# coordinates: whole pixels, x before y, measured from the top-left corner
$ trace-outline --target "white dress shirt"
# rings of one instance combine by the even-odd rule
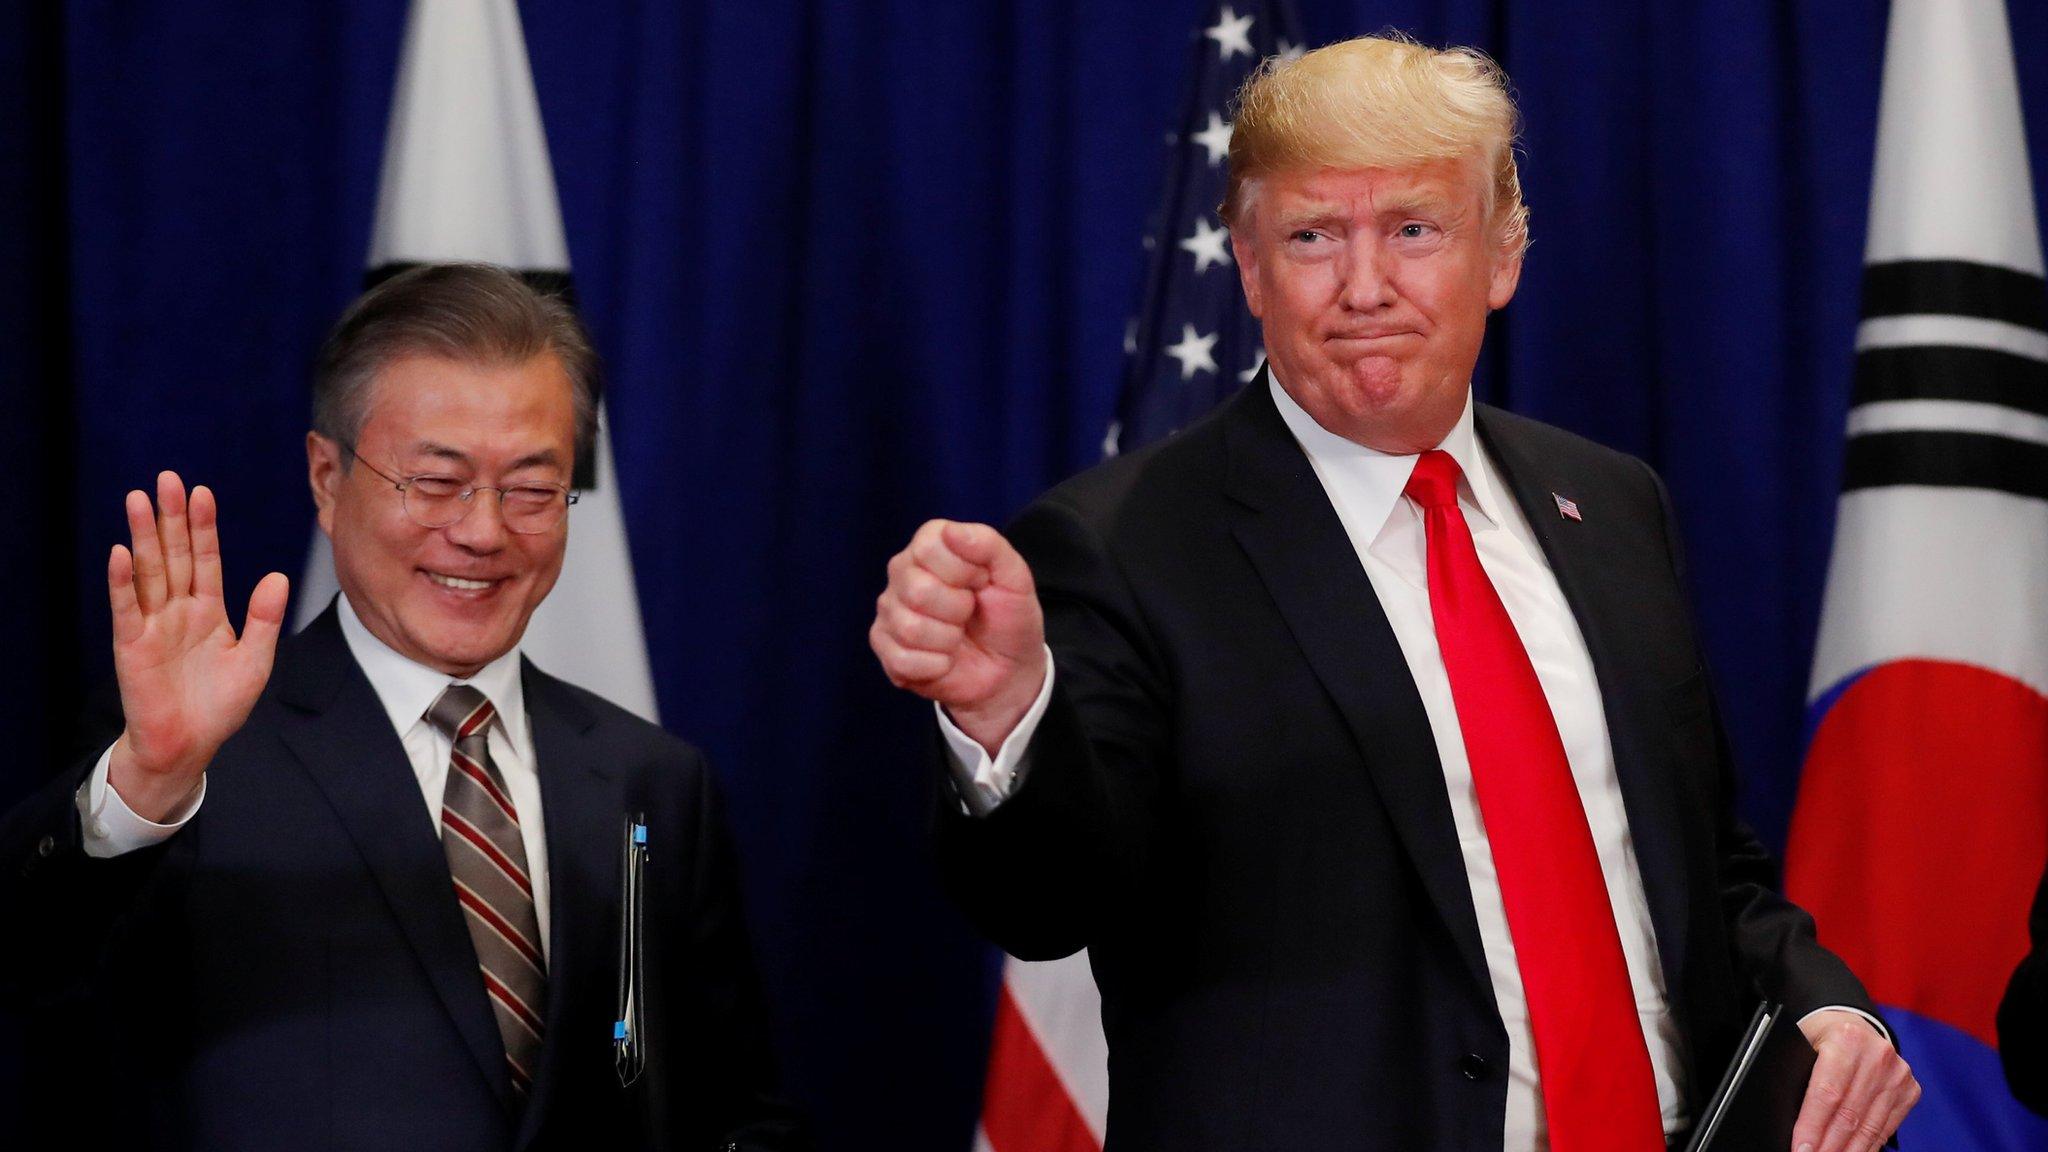
[[[549,950],[549,889],[545,829],[531,731],[524,705],[518,647],[492,661],[467,680],[459,681],[404,657],[377,638],[365,627],[344,595],[339,598],[339,622],[350,653],[369,680],[402,743],[438,835],[443,791],[452,753],[452,742],[425,719],[425,714],[449,683],[466,683],[484,693],[498,713],[486,732],[489,752],[517,812],[532,881],[541,948]],[[195,798],[163,824],[136,815],[108,783],[110,747],[75,797],[82,824],[82,845],[88,856],[107,858],[163,841],[183,827],[204,803],[205,781]]]
[[[1599,686],[1580,628],[1525,517],[1477,440],[1469,391],[1463,413],[1441,446],[1463,470],[1458,496],[1480,560],[1524,644],[1555,719],[1594,840],[1651,1060],[1665,1131],[1676,1134],[1688,1123],[1683,1046],[1667,997],[1654,931],[1617,777]],[[1424,515],[1403,492],[1419,456],[1380,453],[1326,431],[1273,380],[1272,398],[1335,508],[1394,632],[1426,710],[1442,767],[1495,1000],[1510,1044],[1504,1147],[1508,1152],[1544,1152],[1548,1146],[1528,1011],[1493,859],[1429,605]],[[1051,671],[1033,707],[993,757],[937,710],[963,803],[975,815],[986,814],[1011,793],[1027,770],[1024,753],[1051,696]]]

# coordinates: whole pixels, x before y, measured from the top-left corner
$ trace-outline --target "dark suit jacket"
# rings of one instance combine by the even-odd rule
[[[2048,1115],[2048,875],[2044,875],[2035,897],[2030,916],[2031,950],[2014,971],[2000,1004],[1996,1020],[2000,1056],[2007,1082],[2014,1096],[2037,1114]]]
[[[939,852],[953,894],[986,935],[1020,958],[1051,958],[1089,947],[1111,1050],[1112,1151],[1501,1149],[1509,1041],[1494,1002],[1435,742],[1407,665],[1350,540],[1260,378],[1215,414],[1159,446],[1107,463],[1056,488],[1025,511],[1008,532],[1035,574],[1057,670],[1052,703],[1028,751],[1028,772],[1014,796],[984,819],[940,805]],[[1477,431],[1533,526],[1586,638],[1604,698],[1617,769],[1674,1012],[1685,1034],[1691,1100],[1704,1101],[1759,996],[1782,997],[1796,1013],[1830,1004],[1872,1007],[1855,977],[1815,943],[1811,920],[1774,891],[1774,866],[1732,813],[1731,764],[1690,617],[1670,510],[1657,478],[1641,463],[1552,428],[1481,406]],[[1576,499],[1584,522],[1561,519],[1552,492]]]
[[[605,701],[526,665],[522,676],[546,815],[551,909],[546,1042],[531,1103],[516,1107],[497,1031],[437,836],[401,743],[330,612],[281,646],[272,680],[243,729],[216,756],[201,811],[166,844],[106,861],[84,857],[72,796],[90,765],[65,774],[0,822],[0,896],[9,923],[32,926],[8,950],[16,992],[42,1010],[37,1059],[55,1062],[42,1079],[93,1104],[61,1116],[68,1146],[246,1149],[781,1148],[794,1147],[791,1120],[766,1095],[771,1077],[765,1027],[740,912],[732,849],[708,768],[698,751]],[[611,1033],[616,1010],[622,817],[638,810],[648,814],[647,932],[649,1063],[640,1085],[622,1090],[613,1069]]]

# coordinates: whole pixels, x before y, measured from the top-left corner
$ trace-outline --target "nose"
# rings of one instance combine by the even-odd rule
[[[472,494],[466,516],[443,529],[451,542],[472,552],[492,552],[505,547],[510,533],[504,522],[501,493],[496,488],[478,488]]]
[[[1346,245],[1341,272],[1341,302],[1348,311],[1367,312],[1389,305],[1397,299],[1398,294],[1391,278],[1385,255],[1377,243],[1366,241]]]

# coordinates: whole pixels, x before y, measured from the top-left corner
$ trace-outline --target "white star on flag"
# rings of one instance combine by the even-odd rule
[[[1180,362],[1182,379],[1189,379],[1198,371],[1217,372],[1217,366],[1211,350],[1219,339],[1220,333],[1215,333],[1205,336],[1199,335],[1192,324],[1184,324],[1182,341],[1165,349],[1166,354]]]
[[[1208,114],[1208,126],[1202,131],[1192,135],[1191,139],[1207,151],[1209,166],[1214,167],[1221,163],[1227,156],[1234,126],[1214,112]]]
[[[1261,345],[1256,351],[1251,361],[1251,366],[1236,375],[1240,383],[1248,384],[1255,378],[1266,359],[1266,351]]]
[[[1227,60],[1240,51],[1250,57],[1254,53],[1248,35],[1254,19],[1251,15],[1238,17],[1232,7],[1224,6],[1217,24],[1204,30],[1204,36],[1218,42],[1222,60]]]
[[[1229,233],[1227,228],[1211,227],[1206,217],[1196,220],[1196,233],[1178,243],[1180,248],[1194,255],[1196,262],[1195,272],[1200,274],[1213,264],[1228,265],[1233,262],[1226,246]]]
[[[1304,43],[1293,43],[1283,38],[1278,41],[1278,55],[1282,61],[1290,63],[1300,59],[1307,51]]]

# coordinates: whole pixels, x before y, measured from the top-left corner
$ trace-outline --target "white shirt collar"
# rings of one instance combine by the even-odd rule
[[[1335,482],[1343,487],[1361,524],[1370,526],[1375,539],[1399,504],[1420,454],[1389,455],[1349,440],[1324,428],[1284,390],[1268,366],[1269,388],[1281,416],[1326,483]],[[1452,456],[1461,469],[1460,496],[1489,526],[1503,526],[1490,469],[1484,466],[1475,430],[1473,400],[1468,386],[1460,417],[1438,447]]]
[[[339,596],[338,619],[349,650],[371,683],[401,739],[415,726],[451,682],[467,683],[485,694],[496,710],[502,735],[521,758],[526,760],[528,742],[521,676],[521,655],[518,645],[489,663],[468,679],[460,681],[401,655],[369,631],[344,594]]]

